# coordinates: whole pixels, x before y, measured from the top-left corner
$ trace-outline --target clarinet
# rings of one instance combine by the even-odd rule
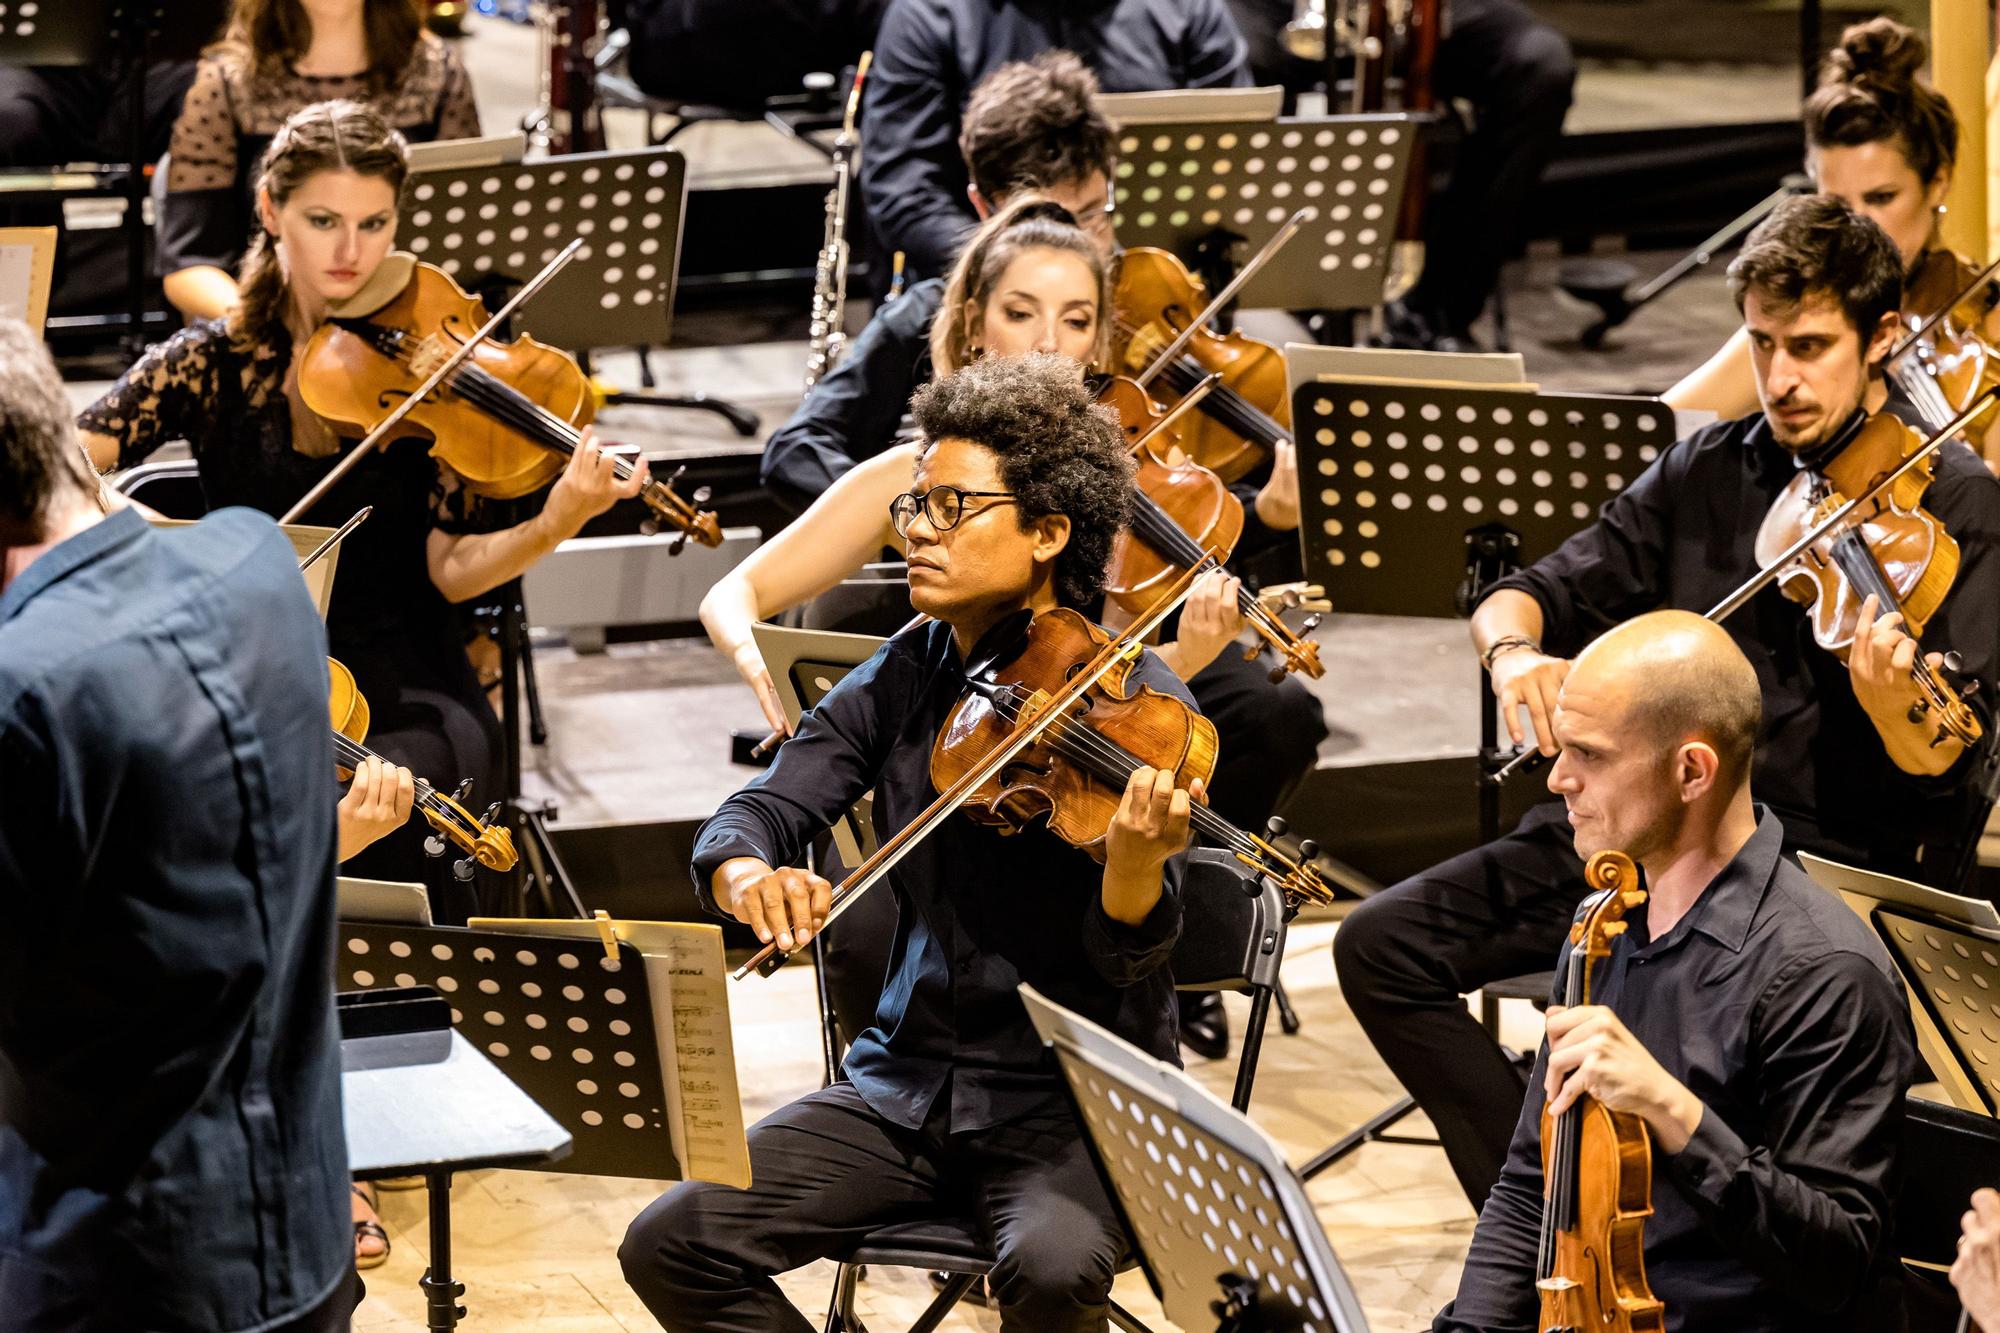
[[[847,96],[842,127],[833,145],[834,182],[826,198],[824,236],[816,267],[804,388],[809,392],[841,356],[847,338],[843,327],[849,250],[846,238],[846,221],[861,90],[872,56],[872,50],[861,55]]]

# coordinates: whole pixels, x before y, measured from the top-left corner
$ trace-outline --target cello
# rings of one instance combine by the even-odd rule
[[[1538,1333],[1663,1333],[1665,1305],[1652,1295],[1645,1276],[1644,1219],[1651,1214],[1651,1138],[1644,1121],[1636,1115],[1613,1111],[1586,1094],[1554,1117],[1545,1104],[1539,1121],[1545,1197],[1537,1251]],[[1624,916],[1647,899],[1634,861],[1621,851],[1603,851],[1592,856],[1584,871],[1591,893],[1570,933],[1570,950],[1562,980],[1565,1006],[1590,1004],[1590,976],[1595,963],[1609,955],[1612,939],[1626,931]]]

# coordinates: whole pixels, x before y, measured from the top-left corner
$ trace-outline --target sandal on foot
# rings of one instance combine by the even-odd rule
[[[354,1220],[353,1226],[356,1249],[353,1263],[357,1271],[369,1270],[380,1266],[388,1260],[392,1244],[385,1229],[377,1220]],[[359,1246],[365,1237],[381,1241],[382,1249],[378,1254],[362,1254]],[[376,1205],[361,1185],[355,1184],[350,1187],[354,1193],[372,1208]]]

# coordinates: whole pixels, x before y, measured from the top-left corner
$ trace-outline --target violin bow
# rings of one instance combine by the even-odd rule
[[[1840,506],[1708,611],[1704,618],[1719,624],[1777,578],[1790,562],[1846,522],[1858,508],[1878,497],[1947,442],[1993,402],[2000,399],[2000,384],[1983,389],[1955,418],[1943,426],[1895,468],[1883,474],[1863,492]],[[1525,749],[1487,779],[1496,785],[1502,785],[1516,773],[1542,756],[1537,748]]]
[[[1946,303],[1928,317],[1891,349],[1884,361],[1885,366],[1893,364],[1912,348],[1986,281],[2000,270],[2000,258],[1990,263]]]
[[[294,523],[323,497],[335,484],[396,427],[411,410],[441,384],[522,305],[540,291],[583,248],[583,237],[574,238],[473,334],[439,365],[414,392],[410,393],[331,470],[281,517],[280,523]]]
[[[299,567],[302,574],[338,545],[372,513],[372,505],[360,509],[311,552],[300,560]]]
[[[1141,645],[1143,639],[1187,598],[1200,571],[1190,569],[1121,635],[1109,641],[1093,660],[983,758],[917,816],[861,863],[834,889],[829,910],[819,929],[823,931],[864,892],[880,882],[899,861],[973,794],[1038,739],[1047,728],[1066,718],[1069,706]],[[731,979],[742,980],[754,971],[768,977],[791,955],[773,940],[735,971]]]
[[[1303,207],[1294,213],[1265,243],[1231,280],[1173,340],[1164,347],[1134,380],[1143,389],[1178,355],[1197,331],[1204,327],[1214,312],[1225,307],[1251,278],[1255,276],[1301,228],[1310,210]]]

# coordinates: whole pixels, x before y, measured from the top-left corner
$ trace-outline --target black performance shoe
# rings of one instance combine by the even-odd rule
[[[1181,1044],[1188,1050],[1207,1059],[1219,1059],[1227,1055],[1230,1043],[1227,1016],[1219,993],[1210,991],[1191,994],[1183,993],[1180,997],[1179,1036]]]

